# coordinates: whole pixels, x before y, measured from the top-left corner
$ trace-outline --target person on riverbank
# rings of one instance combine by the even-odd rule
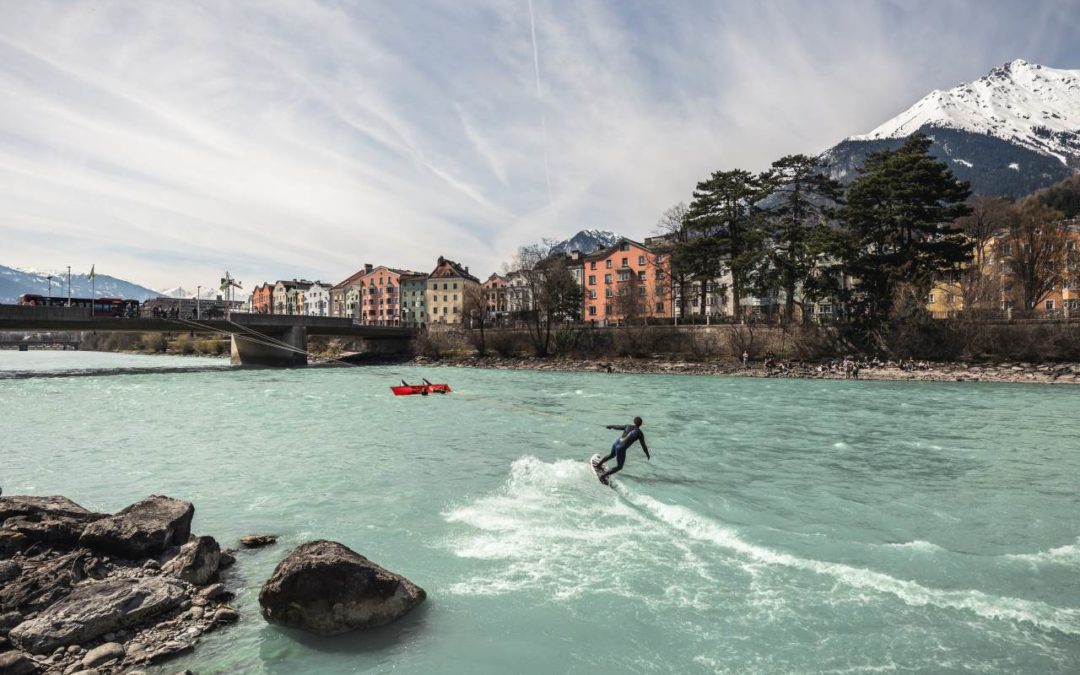
[[[600,475],[600,480],[606,483],[609,476],[621,470],[625,462],[626,450],[636,442],[639,442],[647,460],[651,460],[651,456],[648,450],[641,427],[643,422],[641,417],[635,417],[631,425],[608,425],[604,428],[623,431],[620,437],[616,439],[609,454],[598,461],[596,465],[602,468],[607,461],[615,458],[617,463],[616,467],[606,471]]]

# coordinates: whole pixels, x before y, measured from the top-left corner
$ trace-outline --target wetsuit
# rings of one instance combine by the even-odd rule
[[[598,461],[600,466],[610,459],[615,458],[617,463],[616,467],[605,472],[600,479],[604,479],[621,470],[625,460],[626,451],[630,446],[639,441],[646,457],[651,459],[642,430],[634,424],[624,426],[618,425],[607,425],[608,429],[622,430],[623,434],[614,441],[610,454]]]

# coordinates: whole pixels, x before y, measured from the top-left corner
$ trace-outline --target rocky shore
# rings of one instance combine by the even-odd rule
[[[236,561],[213,537],[192,535],[193,504],[155,494],[112,515],[93,512],[63,496],[0,496],[0,675],[146,675],[142,669],[194,648],[202,635],[240,620],[240,613],[228,604],[233,597],[223,572]],[[263,618],[270,623],[323,635],[333,635],[385,625],[401,618],[427,599],[425,591],[404,577],[383,568],[339,543],[320,540],[303,544],[286,555],[258,596]],[[251,550],[275,544],[276,534],[253,534],[241,538],[241,545]]]
[[[212,537],[190,535],[194,508],[189,502],[153,495],[113,515],[95,513],[64,497],[0,496],[0,675],[108,675],[112,673],[138,673],[145,667],[194,648],[201,635],[240,620],[239,613],[227,603],[233,596],[217,577],[235,561]]]
[[[583,360],[525,357],[446,357],[436,360],[418,356],[408,363],[417,366],[440,366],[540,371],[702,375],[752,377],[822,379],[851,379],[851,374],[845,371],[840,362],[787,364],[783,367],[765,368],[762,362],[750,362],[746,368],[741,363],[670,360],[662,358],[640,359],[625,358],[601,360]],[[1042,363],[1011,362],[993,363],[937,362],[906,368],[892,362],[859,368],[857,379],[896,381],[923,381],[1080,384],[1080,363]]]

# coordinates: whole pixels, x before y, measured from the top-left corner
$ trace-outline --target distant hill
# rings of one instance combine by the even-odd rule
[[[33,270],[22,270],[0,265],[0,304],[15,304],[21,294],[30,293],[45,295],[49,294],[49,282],[46,275]],[[157,291],[117,278],[97,273],[93,282],[94,292],[97,297],[117,297],[142,301],[160,296]],[[77,275],[71,276],[71,292],[73,297],[89,297],[91,292],[91,282],[85,274]],[[58,284],[58,276],[53,274],[52,285],[52,295],[67,297],[67,279],[65,274],[62,283]]]
[[[1067,178],[1080,169],[1080,70],[1061,70],[1017,60],[992,69],[988,75],[945,91],[935,90],[909,108],[867,134],[850,137],[824,153],[820,158],[832,176],[844,182],[853,180],[868,153],[899,147],[908,136],[920,131],[934,140],[930,153],[947,163],[957,177],[970,182],[975,195],[1019,197]]]
[[[597,250],[608,247],[616,243],[621,237],[613,232],[604,230],[587,229],[580,231],[568,239],[557,242],[551,249],[551,253],[565,253],[577,250],[584,254],[590,254]]]

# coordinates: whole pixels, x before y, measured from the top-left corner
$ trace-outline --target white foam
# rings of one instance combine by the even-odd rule
[[[852,588],[891,594],[910,606],[929,606],[968,611],[985,618],[1028,622],[1045,629],[1051,629],[1080,636],[1080,610],[1055,607],[1041,602],[1008,597],[992,596],[977,590],[944,590],[925,587],[915,582],[895,578],[879,572],[838,563],[806,559],[746,542],[733,531],[682,506],[665,504],[647,496],[634,494],[622,489],[628,499],[645,509],[667,524],[694,539],[711,543],[762,563],[799,569],[829,576]]]
[[[927,541],[920,540],[908,541],[910,542],[881,544],[880,546],[887,548],[912,550],[923,553],[932,553],[941,552],[946,550],[939,546]]]
[[[1025,561],[1035,564],[1041,564],[1046,563],[1073,566],[1080,566],[1080,547],[1076,544],[1070,544],[1035,553],[1025,554],[1004,554],[1006,558]],[[1077,543],[1080,544],[1080,538]]]
[[[700,592],[716,584],[704,561],[697,557],[685,542],[672,540],[671,531],[639,512],[596,481],[586,462],[565,460],[548,463],[528,455],[514,462],[507,482],[500,490],[445,512],[445,520],[469,527],[467,532],[446,542],[457,556],[492,563],[449,587],[451,593],[467,595],[496,595],[538,588],[557,600],[595,593],[611,593],[641,601],[651,606],[706,607]],[[670,585],[658,596],[647,596],[640,591],[640,579],[650,576],[657,569],[669,569],[673,574]]]

